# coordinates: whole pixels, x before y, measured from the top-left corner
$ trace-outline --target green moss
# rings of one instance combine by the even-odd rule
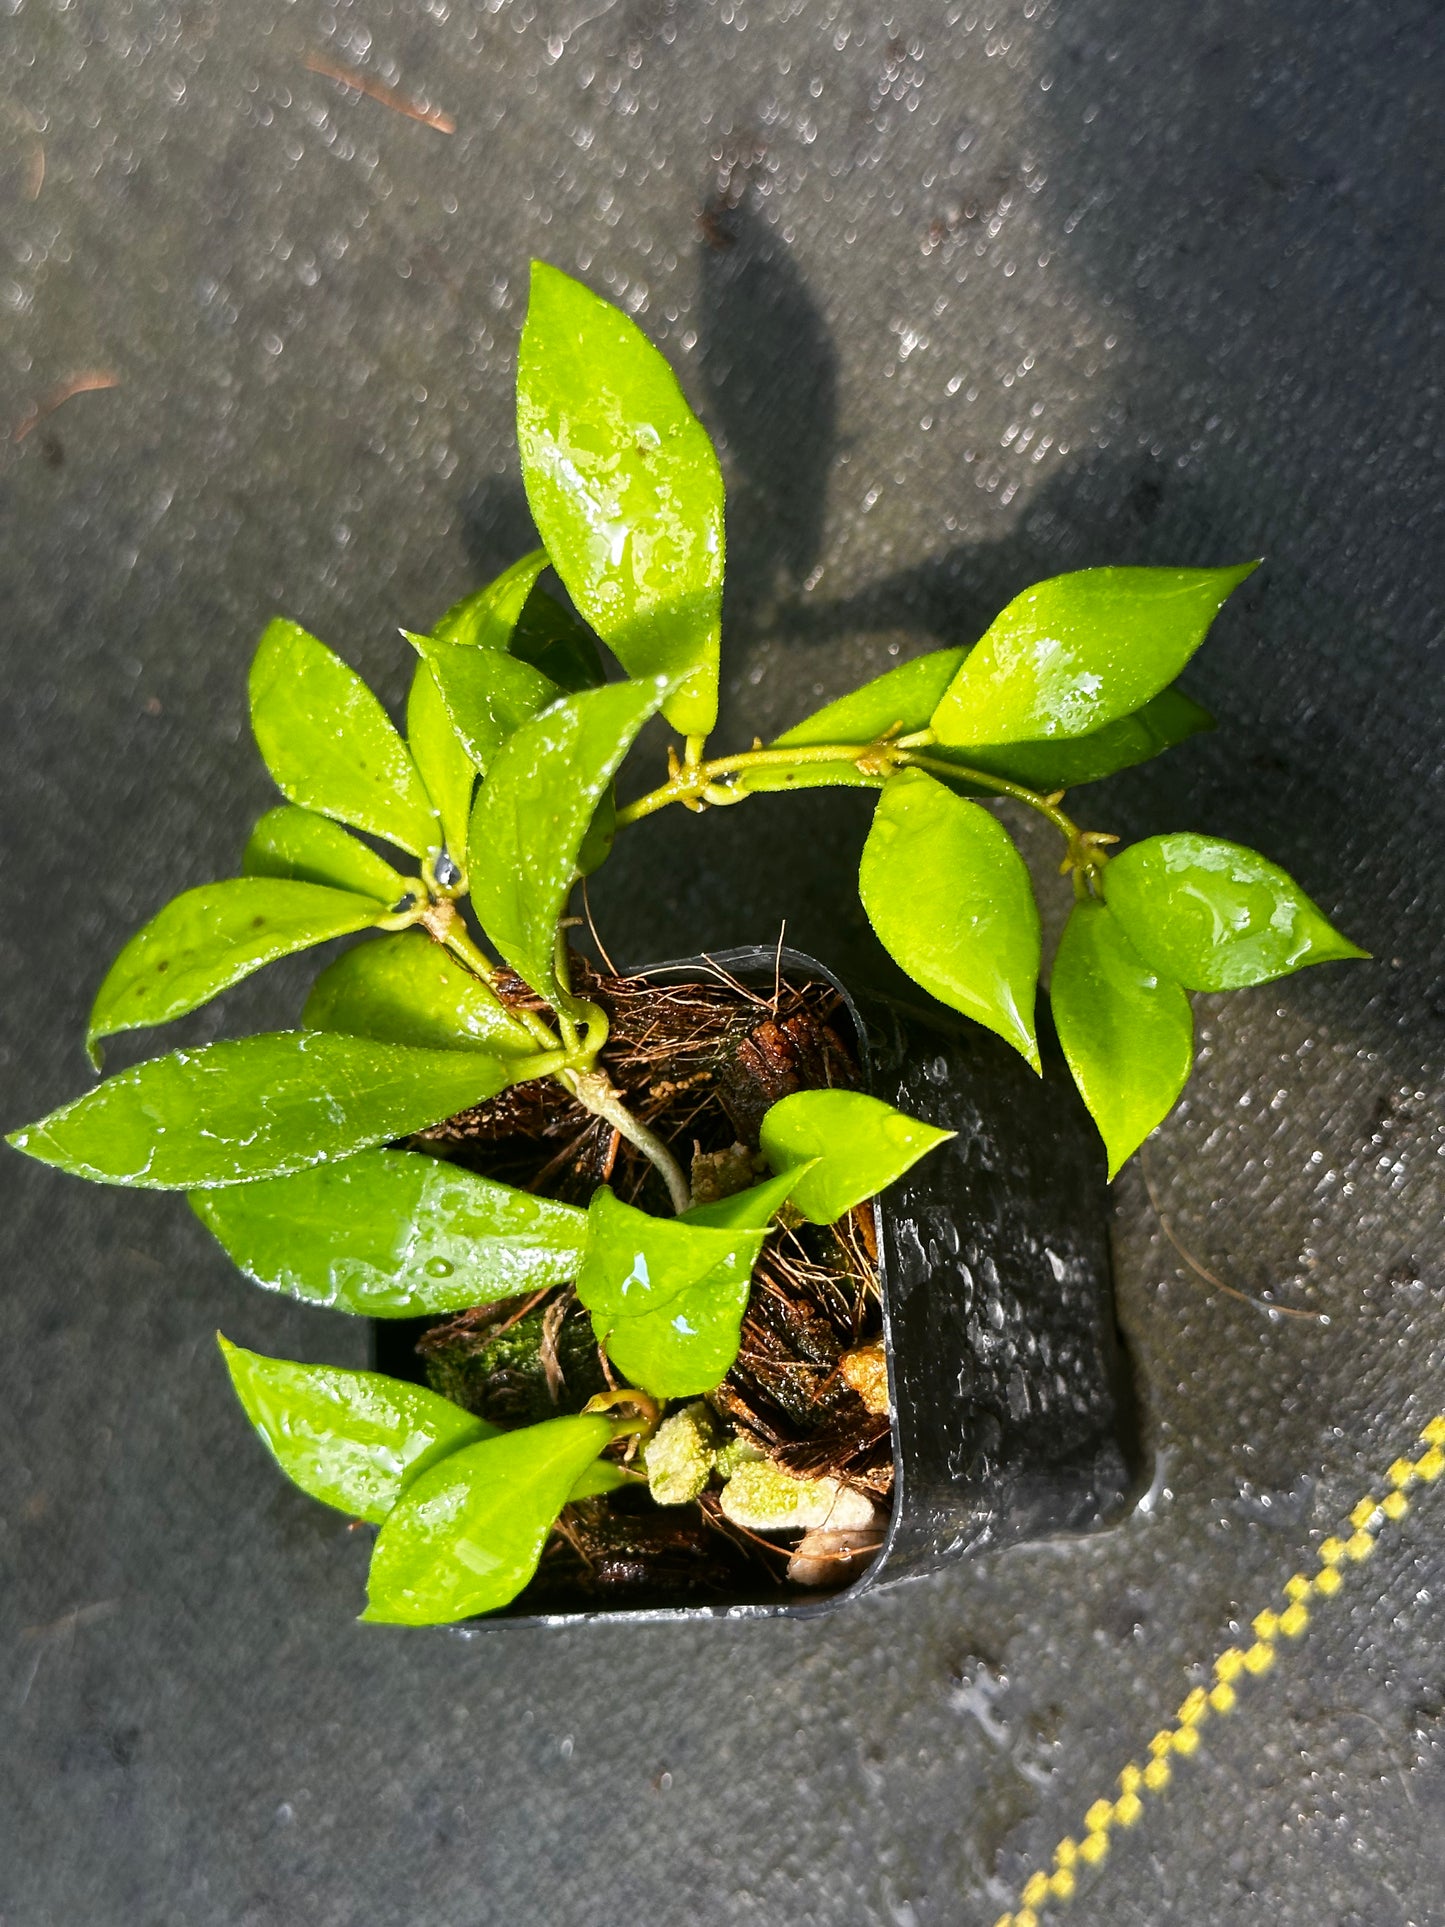
[[[707,1487],[717,1453],[718,1433],[711,1411],[701,1400],[670,1414],[645,1449],[644,1456],[652,1498],[660,1505],[679,1505],[694,1502]]]
[[[484,1332],[458,1331],[453,1338],[444,1334],[424,1348],[427,1380],[433,1389],[494,1424],[506,1426],[532,1423],[580,1411],[589,1398],[607,1389],[588,1316],[572,1305],[555,1333],[555,1360],[562,1376],[553,1389],[543,1358],[545,1307],[538,1307],[490,1339]]]

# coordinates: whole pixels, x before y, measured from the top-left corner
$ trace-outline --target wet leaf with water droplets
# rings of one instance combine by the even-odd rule
[[[818,1224],[833,1223],[854,1207],[884,1190],[922,1157],[955,1134],[915,1118],[867,1094],[840,1090],[813,1089],[797,1091],[772,1105],[761,1122],[760,1147],[767,1160],[779,1173],[797,1173],[790,1203],[805,1219]]]
[[[277,617],[267,626],[252,665],[250,683],[252,725],[260,751],[277,785],[292,802],[378,836],[421,858],[441,843],[441,830],[422,781],[401,737],[364,681],[327,647],[294,623]]]
[[[578,1298],[591,1314],[594,1329],[615,1367],[643,1389],[659,1397],[679,1397],[709,1391],[722,1380],[736,1356],[752,1271],[766,1235],[767,1216],[760,1225],[713,1224],[691,1213],[676,1219],[656,1218],[617,1199],[607,1187],[600,1188],[589,1207],[586,1250],[576,1283]]]
[[[435,676],[424,659],[415,670],[407,705],[407,744],[441,824],[446,851],[459,861],[465,856],[468,817],[477,770],[441,695]]]
[[[437,641],[505,652],[523,611],[534,592],[537,579],[549,563],[545,550],[540,548],[528,553],[489,583],[452,606],[434,626],[430,635]]]
[[[925,753],[994,773],[1045,794],[1087,784],[1145,762],[1199,733],[1215,727],[1210,713],[1179,689],[1171,685],[1132,714],[1106,724],[1085,736],[1039,741],[983,745],[952,751],[940,744]]]
[[[1099,568],[1054,577],[1023,592],[1000,614],[963,663],[931,719],[940,743],[1000,745],[1085,736],[1136,710],[1173,681],[1202,642],[1226,597],[1258,564],[1219,569]]]
[[[446,1623],[505,1606],[534,1574],[551,1527],[577,1484],[612,1439],[613,1426],[606,1418],[581,1415],[554,1419],[489,1439],[448,1456],[415,1479],[387,1518],[374,1548],[368,1583],[367,1621],[418,1625]]]
[[[259,1284],[305,1302],[358,1315],[384,1317],[439,1315],[565,1283],[575,1276],[585,1242],[586,1214],[575,1206],[532,1195],[420,1153],[376,1149],[291,1175],[194,1193],[190,1201],[196,1213],[244,1273]]]
[[[563,692],[537,669],[501,651],[475,648],[411,636],[434,677],[444,705],[468,757],[478,772],[485,775],[502,744],[521,726],[557,700]]]
[[[529,306],[519,352],[517,388],[518,439],[529,505],[553,564],[579,610],[634,678],[665,674],[676,684],[663,707],[669,722],[683,734],[705,735],[716,721],[723,556],[723,483],[711,441],[689,407],[668,364],[629,317],[559,270],[534,261]]]
[[[113,1076],[76,1100],[6,1140],[33,1158],[94,1181],[158,1189],[198,1189],[292,1172],[415,1132],[485,1100],[526,1075],[532,1061],[461,1050],[420,1050],[316,1031],[260,1033],[154,1059]]]
[[[306,882],[265,877],[249,877],[215,882],[184,892],[169,903],[123,947],[103,981],[88,1021],[87,1048],[118,1032],[164,1023],[191,1011],[272,961],[374,925],[387,909],[374,898]]]
[[[1106,900],[1133,947],[1151,967],[1193,990],[1222,991],[1268,982],[1314,963],[1369,956],[1340,934],[1283,869],[1244,846],[1192,832],[1155,836],[1130,846],[1108,863],[1104,878]]]
[[[286,878],[331,886],[374,897],[391,910],[408,890],[408,880],[354,835],[326,817],[290,804],[271,809],[257,823],[243,853],[242,868],[247,875]]]
[[[349,950],[319,974],[302,1013],[306,1028],[338,1032],[427,1049],[492,1050],[524,1055],[538,1048],[531,1035],[486,985],[419,929],[379,936]]]
[[[663,677],[647,681],[611,684],[566,697],[514,733],[498,753],[477,796],[470,829],[469,866],[475,910],[492,942],[533,989],[556,1004],[564,996],[554,974],[554,939],[594,816],[615,772],[644,722],[657,710],[668,685]]]
[[[1187,1080],[1193,1061],[1193,1020],[1188,995],[1177,982],[1152,970],[1138,955],[1104,902],[1076,902],[1058,947],[1051,976],[1050,999],[1059,1039],[1075,1082],[1105,1142],[1110,1179],[1171,1110]]]
[[[356,1518],[380,1525],[411,1482],[455,1451],[498,1435],[495,1428],[426,1388],[369,1371],[356,1371],[265,1357],[233,1345],[218,1332],[218,1343],[245,1413],[289,1479],[309,1495]]]
[[[1040,925],[1028,871],[1003,826],[980,805],[960,797],[922,772],[908,771],[890,779],[881,794],[860,865],[860,892],[866,913],[885,948],[914,980],[944,1003],[1000,1034],[1038,1070],[1033,1011],[1040,956]]]

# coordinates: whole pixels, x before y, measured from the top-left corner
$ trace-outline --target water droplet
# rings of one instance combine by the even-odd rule
[[[455,1268],[451,1262],[443,1258],[437,1257],[427,1261],[424,1268],[427,1275],[437,1279],[442,1279],[452,1275]]]

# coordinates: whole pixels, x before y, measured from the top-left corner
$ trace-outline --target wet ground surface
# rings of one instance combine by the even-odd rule
[[[733,559],[724,732],[744,742],[901,655],[974,634],[1018,587],[1083,563],[1267,560],[1186,679],[1222,728],[1087,797],[1090,821],[1126,835],[1188,825],[1253,842],[1289,867],[1376,959],[1200,1006],[1203,1063],[1185,1104],[1116,1187],[1118,1290],[1159,1472],[1144,1509],[1101,1539],[997,1553],[824,1622],[436,1636],[356,1626],[365,1537],[280,1484],[240,1429],[211,1339],[360,1364],[360,1328],[265,1300],[233,1274],[179,1201],[93,1190],[14,1159],[3,1168],[0,1915],[6,1926],[456,1927],[637,1917],[668,1923],[988,1924],[1247,1619],[1445,1400],[1440,586],[1434,8],[1010,3],[586,0],[40,6],[0,24],[0,311],[0,604],[5,612],[3,1067],[7,1126],[82,1088],[81,1022],[122,938],[172,891],[229,871],[269,789],[242,722],[249,650],[273,609],[303,620],[399,697],[407,664],[396,640],[528,543],[508,405],[529,253],[542,253],[635,308],[726,447]],[[1073,1903],[1080,1923],[1384,1927],[1445,1919],[1445,1488],[1434,1488],[1201,1752]],[[787,936],[846,974],[885,975],[849,886],[865,820],[857,797],[766,798],[703,822],[675,812],[629,833],[592,895],[610,946],[635,958]],[[191,1039],[294,1017],[303,975],[276,971],[186,1025]],[[451,113],[452,136],[306,68],[310,54]],[[115,378],[34,417],[80,375]],[[1242,1300],[1188,1270],[1171,1233]]]

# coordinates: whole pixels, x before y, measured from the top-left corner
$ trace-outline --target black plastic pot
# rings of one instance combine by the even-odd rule
[[[1132,1396],[1113,1314],[1103,1151],[1052,1038],[1045,1040],[1042,1079],[994,1035],[949,1013],[849,991],[816,959],[777,947],[739,949],[647,967],[639,975],[683,980],[717,967],[748,986],[770,989],[779,969],[793,981],[825,981],[842,993],[854,1023],[866,1088],[894,1105],[958,1133],[891,1188],[877,1204],[883,1323],[892,1404],[895,1475],[891,1520],[883,1548],[854,1584],[829,1592],[799,1588],[687,1606],[625,1604],[537,1614],[524,1602],[461,1630],[479,1632],[494,1624],[816,1615],[883,1585],[935,1572],[974,1550],[1108,1525],[1125,1508],[1139,1472]],[[388,1371],[420,1375],[403,1358],[396,1326],[374,1324],[378,1360]]]

